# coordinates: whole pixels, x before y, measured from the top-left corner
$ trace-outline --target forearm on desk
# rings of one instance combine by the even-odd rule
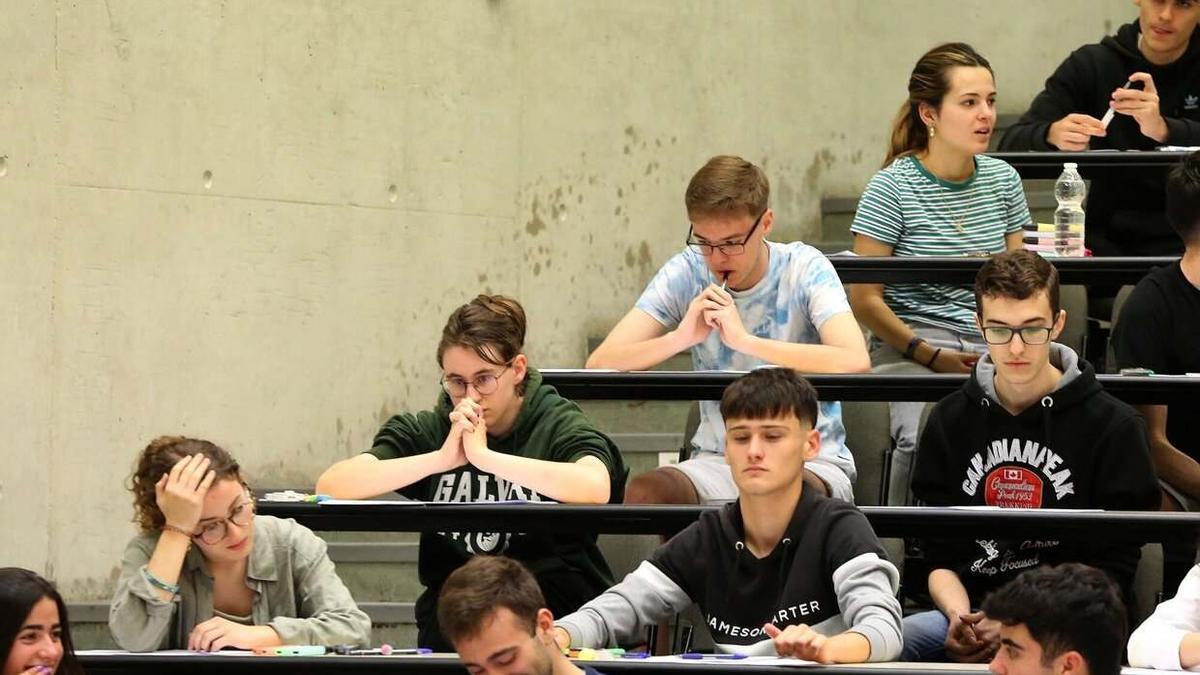
[[[602,647],[630,644],[641,637],[641,632],[646,626],[658,624],[690,606],[693,601],[674,580],[649,561],[643,561],[620,582],[586,603],[577,611],[559,619],[557,625],[568,633],[571,647]]]
[[[601,344],[589,357],[586,362],[586,369],[614,369],[628,371],[649,369],[690,348],[681,342],[677,333],[672,331],[659,336],[640,341],[620,344]]]
[[[480,470],[534,491],[556,501],[567,503],[605,504],[611,496],[611,479],[607,469],[599,459],[589,456],[575,462],[558,462],[504,454],[489,450],[475,465]]]
[[[851,630],[843,633],[828,637],[826,643],[826,655],[835,663],[849,664],[854,663],[863,663],[869,661],[871,656],[871,645],[868,638],[860,633]]]
[[[844,347],[820,344],[792,343],[755,336],[751,336],[746,341],[745,352],[774,365],[781,366],[807,373],[851,373],[868,372],[870,365],[865,351]]]
[[[443,470],[438,451],[434,450],[423,454],[384,460],[378,459],[373,455],[365,454],[336,463],[324,472],[317,482],[315,489],[318,494],[325,494],[342,499],[360,499],[369,498],[401,489]]]

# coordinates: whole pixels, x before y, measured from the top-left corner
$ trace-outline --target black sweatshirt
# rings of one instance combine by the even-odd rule
[[[985,354],[963,388],[936,403],[919,442],[912,489],[919,501],[933,506],[992,506],[1014,508],[1157,510],[1159,491],[1149,454],[1144,420],[1134,409],[1102,390],[1091,367],[1066,346],[1051,344],[1051,363],[1064,372],[1057,389],[1015,416],[998,403],[993,385],[994,365]],[[1081,562],[1105,570],[1121,587],[1128,603],[1140,550],[1136,544],[1114,545],[1096,541],[1051,541],[1038,539],[1033,531],[1026,540],[928,540],[923,548],[932,569],[950,569],[958,574],[975,606],[981,603],[985,595],[1030,567],[1065,562]]]
[[[1004,135],[998,146],[1001,151],[1057,151],[1047,140],[1050,124],[1074,112],[1101,119],[1107,111],[1113,90],[1121,87],[1135,71],[1150,73],[1160,98],[1160,109],[1168,127],[1168,137],[1162,145],[1200,145],[1200,40],[1194,32],[1186,52],[1176,61],[1162,67],[1149,63],[1137,48],[1140,29],[1137,21],[1122,26],[1115,35],[1075,50],[1046,81],[1044,90],[1036,96],[1027,112]],[[1087,202],[1086,236],[1088,245],[1098,255],[1163,255],[1182,251],[1182,245],[1166,223],[1164,190],[1166,169],[1135,168],[1115,171],[1108,170],[1102,175],[1082,177],[1093,180]],[[1105,137],[1091,138],[1090,149],[1151,150],[1160,144],[1142,134],[1136,121],[1130,116],[1117,113],[1110,124]]]
[[[768,622],[780,627],[804,623],[826,636],[854,630],[871,643],[870,661],[888,661],[898,657],[901,646],[900,606],[895,597],[898,576],[865,517],[851,504],[804,489],[782,540],[761,560],[747,549],[739,502],[709,512],[657,550],[621,582],[557,623],[570,633],[572,647],[598,647],[637,642],[646,627],[665,620],[694,603],[700,607],[718,651],[752,654],[774,654],[773,643],[761,629]]]

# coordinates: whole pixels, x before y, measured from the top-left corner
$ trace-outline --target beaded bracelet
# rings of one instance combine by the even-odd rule
[[[178,596],[181,590],[180,584],[171,584],[160,579],[149,571],[148,567],[144,566],[141,568],[142,574],[146,581],[156,588]]]

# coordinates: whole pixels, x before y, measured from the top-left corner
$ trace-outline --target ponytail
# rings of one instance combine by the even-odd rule
[[[908,83],[908,98],[900,108],[893,121],[887,154],[883,166],[887,166],[899,157],[916,153],[928,148],[930,135],[928,127],[920,117],[920,105],[924,103],[934,108],[939,108],[950,87],[950,71],[956,67],[982,67],[992,72],[991,64],[970,46],[964,43],[947,43],[935,47],[922,56],[914,67]]]
[[[891,130],[889,148],[882,166],[884,169],[899,157],[915,153],[927,148],[929,140],[928,129],[919,116],[918,107],[910,101],[905,101],[901,106],[893,121]]]

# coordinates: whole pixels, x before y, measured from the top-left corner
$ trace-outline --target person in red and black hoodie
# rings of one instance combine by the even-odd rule
[[[916,498],[926,505],[1125,510],[1157,510],[1160,495],[1149,454],[1145,420],[1132,408],[1102,390],[1091,366],[1066,347],[1053,342],[1063,328],[1066,313],[1059,308],[1057,270],[1038,255],[1018,249],[997,255],[982,265],[975,282],[978,323],[989,348],[962,389],[941,400],[933,409],[919,443],[912,488]],[[1140,550],[1136,544],[1111,545],[1038,539],[1035,532],[1026,540],[926,540],[924,550],[930,564],[929,591],[937,610],[909,616],[904,623],[904,659],[984,662],[1000,647],[999,624],[977,611],[985,596],[1026,569],[1065,562],[1087,563],[1106,572],[1121,589],[1128,605]]]

